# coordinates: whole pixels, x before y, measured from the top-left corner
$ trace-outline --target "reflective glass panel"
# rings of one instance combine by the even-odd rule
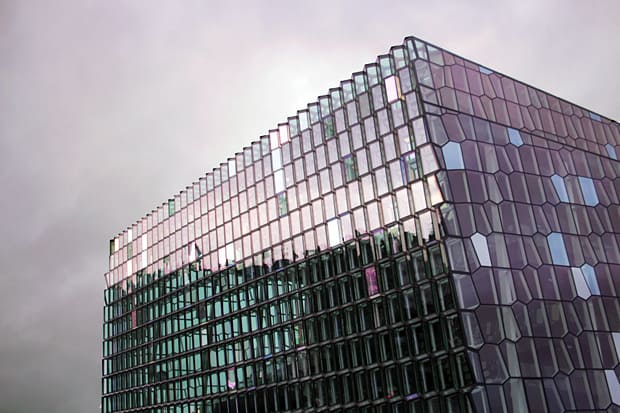
[[[565,202],[568,203],[569,201],[567,190],[565,184],[564,179],[558,175],[553,175],[551,178],[553,184],[557,194],[561,202]]]
[[[552,262],[557,265],[569,265],[568,257],[563,238],[562,233],[553,232],[547,236],[547,241],[551,254]]]
[[[518,147],[524,144],[522,139],[519,131],[515,129],[511,128],[507,128],[508,132],[509,139],[512,144]]]
[[[474,234],[470,237],[479,261],[481,266],[492,266],[486,237],[479,233]]]
[[[443,154],[447,170],[448,169],[463,169],[464,165],[462,153],[461,148],[459,144],[455,142],[448,142],[442,149]]]
[[[579,181],[581,189],[585,204],[589,206],[596,206],[599,202],[598,197],[595,189],[593,181],[591,178],[583,177],[579,177]]]

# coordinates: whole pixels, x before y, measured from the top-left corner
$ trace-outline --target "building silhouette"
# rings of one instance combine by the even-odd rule
[[[264,412],[285,411],[454,412],[521,412],[620,411],[620,325],[619,170],[620,130],[618,123],[410,36],[360,71],[151,212],[110,241],[110,270],[105,276],[102,412]]]

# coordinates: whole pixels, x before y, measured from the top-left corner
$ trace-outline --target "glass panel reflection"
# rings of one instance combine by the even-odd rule
[[[443,154],[447,170],[448,169],[463,169],[464,167],[463,157],[460,145],[455,142],[448,142],[442,149]]]

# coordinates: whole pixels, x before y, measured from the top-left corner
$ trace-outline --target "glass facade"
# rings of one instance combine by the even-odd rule
[[[201,412],[344,411],[412,412],[620,411],[620,326],[619,169],[620,128],[617,123],[436,47],[411,37],[269,132],[111,240],[104,307],[102,412]]]

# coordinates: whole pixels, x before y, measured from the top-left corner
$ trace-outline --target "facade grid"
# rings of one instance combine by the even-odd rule
[[[620,411],[620,322],[619,173],[620,127],[613,121],[410,36],[405,41],[260,138],[111,240],[106,282],[103,333],[102,412],[252,412],[293,411],[460,412],[507,412]]]

